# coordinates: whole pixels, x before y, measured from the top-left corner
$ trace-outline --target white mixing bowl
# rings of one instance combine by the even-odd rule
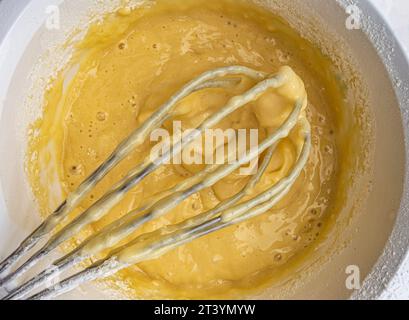
[[[331,41],[333,34],[350,48],[351,64],[360,69],[363,82],[368,89],[368,105],[376,120],[375,146],[372,184],[373,188],[361,212],[350,218],[347,230],[337,238],[337,247],[342,248],[328,260],[323,268],[300,285],[289,297],[310,299],[317,298],[342,299],[346,298],[371,299],[389,296],[388,284],[403,277],[399,267],[409,250],[409,195],[408,191],[409,173],[407,169],[409,134],[409,66],[404,54],[393,35],[379,14],[367,0],[353,1],[361,11],[360,29],[345,28],[348,16],[346,9],[353,10],[348,0],[265,0],[258,1],[276,7],[283,3],[298,3],[306,9],[291,13],[293,18],[302,19],[307,30],[310,21],[321,20],[321,30],[315,36],[326,42]],[[0,257],[5,257],[39,222],[31,192],[27,185],[24,169],[25,140],[27,124],[35,118],[41,103],[31,96],[31,104],[26,104],[34,80],[36,85],[43,86],[51,69],[44,63],[39,63],[39,58],[48,55],[50,61],[58,62],[57,53],[49,50],[53,44],[61,43],[67,30],[85,20],[90,11],[100,13],[113,7],[116,1],[107,1],[102,8],[97,7],[94,0],[0,0],[0,248]],[[352,291],[347,288],[346,283],[348,266],[358,266],[363,283],[361,289]],[[101,298],[107,296],[91,286],[86,286],[64,297],[69,298]],[[65,30],[54,30],[46,27],[46,19],[56,5],[59,9]],[[268,297],[268,292],[260,297]],[[338,50],[335,44],[333,50]]]

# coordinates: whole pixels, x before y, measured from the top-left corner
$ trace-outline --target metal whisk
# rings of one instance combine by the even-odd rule
[[[106,258],[101,259],[89,267],[30,297],[30,299],[49,299],[68,291],[85,282],[112,275],[120,270],[143,261],[156,258],[177,247],[213,232],[259,215],[270,209],[287,194],[307,162],[311,147],[311,133],[310,126],[303,113],[307,98],[306,96],[296,102],[291,113],[282,125],[257,146],[233,163],[208,165],[204,170],[154,197],[136,209],[110,224],[84,241],[74,250],[55,262],[39,274],[11,291],[4,299],[23,299],[47,282],[88,258],[93,257],[102,251],[113,247],[129,236],[143,224],[165,214],[190,196],[206,188],[210,187],[242,166],[264,154],[263,160],[257,171],[240,192],[218,204],[215,208],[175,225],[163,227],[153,232],[139,236],[128,243],[110,252]],[[86,226],[100,219],[122,200],[127,193],[171,157],[171,153],[181,151],[201,135],[205,130],[213,127],[226,117],[259,97],[269,89],[278,89],[289,81],[283,69],[273,76],[242,66],[232,66],[217,69],[204,73],[186,85],[120,144],[108,159],[72,193],[31,235],[27,237],[13,253],[0,264],[0,285],[5,286],[20,277],[62,243],[74,236]],[[172,151],[159,156],[153,161],[148,157],[131,171],[101,198],[71,222],[67,222],[68,215],[114,167],[138,146],[145,142],[152,130],[160,127],[175,114],[175,107],[181,100],[194,92],[208,88],[225,87],[236,85],[238,80],[227,76],[244,76],[257,80],[257,84],[242,95],[231,98],[228,103],[217,112],[206,119],[184,139],[172,144]],[[288,175],[270,188],[249,200],[241,201],[247,196],[264,174],[280,141],[288,136],[296,125],[300,126],[305,137],[304,144],[296,162]],[[21,266],[11,271],[18,261],[44,238],[54,232],[48,242],[33,254]],[[67,223],[59,232],[55,231],[57,225]]]

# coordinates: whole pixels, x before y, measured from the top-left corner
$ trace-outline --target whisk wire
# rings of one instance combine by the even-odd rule
[[[156,128],[161,126],[177,103],[184,98],[193,92],[207,88],[213,88],[219,85],[225,86],[230,80],[213,80],[228,75],[246,75],[257,80],[265,78],[265,73],[256,71],[246,67],[238,66],[234,66],[217,69],[205,73],[193,80],[185,86],[166,103],[154,114],[148,119],[117,147],[109,157],[79,186],[77,190],[68,195],[67,199],[31,234],[24,240],[13,253],[0,263],[0,279],[0,285],[4,285],[13,280],[32,266],[43,256],[39,255],[30,260],[28,268],[21,268],[18,274],[4,278],[9,270],[17,263],[19,259],[35,246],[60,223],[64,222],[70,212],[81,203],[81,202],[106,175],[136,147],[144,142],[151,131]]]
[[[31,279],[12,290],[5,299],[20,299],[47,282],[88,258],[92,257],[102,251],[113,247],[129,236],[145,223],[165,214],[192,195],[213,185],[247,163],[265,153],[263,161],[256,174],[252,176],[241,191],[220,203],[214,208],[178,224],[161,228],[151,233],[142,235],[111,252],[107,258],[100,260],[90,267],[31,297],[35,299],[44,299],[54,297],[87,281],[110,275],[130,265],[159,256],[183,244],[233,224],[241,222],[271,209],[282,197],[286,195],[307,162],[311,146],[310,127],[308,122],[301,114],[306,103],[306,97],[296,101],[294,108],[284,123],[258,146],[233,163],[220,165],[210,165],[197,174],[153,197],[146,203],[105,227],[99,232],[85,240],[76,248]],[[238,109],[255,100],[269,89],[277,89],[288,80],[281,72],[273,76],[241,66],[232,66],[206,72],[186,85],[116,148],[112,155],[64,201],[62,205],[4,261],[0,265],[0,270],[7,275],[0,280],[0,285],[4,285],[18,278],[65,241],[71,238],[89,224],[100,219],[122,200],[128,191],[133,188],[171,157],[171,152],[179,152],[185,148],[202,134],[207,129],[211,128]],[[173,142],[171,150],[153,160],[148,157],[111,188],[109,192],[51,237],[47,243],[13,272],[7,272],[19,259],[59,224],[64,222],[67,216],[110,170],[139,145],[145,141],[151,131],[159,127],[172,116],[174,107],[184,98],[194,92],[208,88],[225,87],[239,83],[238,78],[223,78],[229,75],[245,75],[259,82],[252,88],[241,95],[231,98],[225,106],[205,120],[181,141]],[[298,122],[305,134],[304,144],[296,164],[288,176],[266,191],[251,199],[241,203],[240,202],[256,185],[269,165],[278,142],[289,135]]]
[[[169,234],[164,234],[161,238],[156,237],[158,232],[153,232],[149,240],[142,241],[138,238],[130,243],[119,249],[107,258],[98,262],[89,268],[72,276],[53,287],[45,290],[29,298],[34,300],[45,299],[49,299],[69,291],[85,282],[101,278],[101,273],[105,277],[113,274],[131,265],[139,262],[156,258],[179,246],[216,231],[259,215],[270,209],[280,201],[288,192],[291,187],[291,183],[301,172],[307,161],[311,146],[311,138],[309,134],[306,134],[305,143],[301,154],[292,172],[287,177],[259,196],[227,211],[227,212],[204,223],[198,223],[189,228],[178,228],[173,232]],[[129,262],[122,262],[121,256],[125,256]],[[191,220],[200,221],[200,217],[196,217]]]

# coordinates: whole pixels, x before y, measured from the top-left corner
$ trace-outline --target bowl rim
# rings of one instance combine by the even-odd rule
[[[383,252],[373,267],[371,272],[367,276],[360,290],[356,291],[351,295],[351,299],[363,300],[366,299],[383,299],[392,297],[401,298],[396,292],[403,281],[409,282],[409,169],[409,87],[409,55],[398,40],[389,23],[370,0],[358,0],[357,5],[366,15],[370,16],[374,25],[381,26],[384,33],[390,44],[394,50],[392,60],[388,52],[381,50],[374,44],[374,40],[367,30],[363,30],[386,67],[392,85],[399,105],[404,134],[405,171],[403,179],[403,190],[401,198],[400,207],[397,213],[394,227],[385,247]],[[335,0],[343,6],[349,2],[343,0]],[[397,78],[404,86],[396,85]]]

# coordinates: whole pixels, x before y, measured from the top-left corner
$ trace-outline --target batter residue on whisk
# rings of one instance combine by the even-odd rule
[[[29,165],[30,179],[43,214],[51,212],[62,198],[77,187],[115,148],[127,136],[174,93],[189,81],[205,71],[224,66],[241,65],[270,73],[277,72],[282,65],[289,65],[301,79],[292,74],[292,86],[308,93],[307,116],[313,128],[313,149],[307,166],[291,191],[275,208],[257,218],[215,233],[183,246],[157,259],[138,264],[119,273],[108,281],[129,297],[150,298],[229,298],[242,296],[281,280],[307,259],[309,250],[317,244],[330,216],[335,214],[336,191],[339,184],[337,172],[341,159],[338,131],[343,105],[342,90],[331,70],[331,63],[311,44],[302,38],[279,18],[247,1],[227,0],[160,0],[133,10],[120,10],[92,27],[78,46],[72,65],[79,63],[79,68],[68,86],[63,73],[54,82],[52,88],[47,92],[43,118],[34,125],[38,133],[30,142],[30,152],[38,156]],[[197,167],[169,164],[150,175],[105,217],[79,234],[76,239],[83,239],[139,205],[143,200],[197,172]],[[138,234],[176,223],[214,207],[222,200],[239,191],[247,179],[233,174],[214,186],[191,197],[169,213],[138,230]],[[249,108],[243,108],[221,125],[227,128],[258,128],[262,133],[280,124],[288,114],[288,101],[272,93],[263,96]],[[178,118],[187,128],[191,128],[225,104],[230,97],[248,89],[251,84],[244,81],[237,87],[225,89],[207,89],[190,96],[179,106],[183,111]],[[266,174],[257,188],[266,188],[282,178],[294,164],[301,139],[294,133],[280,143]],[[91,205],[132,168],[148,155],[152,146],[148,141],[128,157],[99,184],[95,190],[71,216],[76,215]],[[75,246],[74,240],[65,249]],[[164,127],[172,128],[167,122]]]

